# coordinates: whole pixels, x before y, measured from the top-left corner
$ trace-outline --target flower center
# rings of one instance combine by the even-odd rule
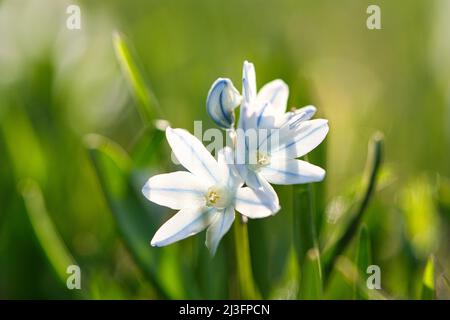
[[[231,200],[231,196],[228,190],[225,186],[221,185],[217,185],[210,187],[207,191],[205,195],[207,206],[212,206],[221,209],[225,208],[230,204]]]
[[[257,170],[261,168],[270,164],[270,157],[266,154],[260,151],[257,151],[256,154],[256,163],[252,164],[250,164],[250,166],[253,170]]]

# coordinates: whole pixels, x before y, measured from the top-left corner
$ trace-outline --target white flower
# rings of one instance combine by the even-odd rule
[[[326,172],[321,168],[304,161],[295,159],[307,154],[323,141],[328,132],[328,121],[324,119],[310,120],[317,110],[314,106],[308,106],[292,111],[286,112],[289,90],[287,84],[278,79],[270,82],[257,91],[255,70],[253,64],[245,61],[243,68],[242,91],[242,100],[238,128],[241,134],[252,130],[256,132],[257,141],[248,143],[245,137],[238,138],[236,145],[237,159],[246,159],[244,164],[240,160],[236,165],[242,178],[248,186],[256,190],[263,190],[268,198],[274,202],[278,202],[278,198],[270,183],[277,184],[295,184],[322,181]],[[274,144],[270,139],[272,134],[278,135],[278,143]],[[261,139],[260,133],[263,129],[269,134]],[[230,83],[230,87],[235,87]]]
[[[180,171],[153,176],[147,182],[142,190],[146,198],[153,202],[179,211],[159,228],[151,241],[152,246],[164,246],[198,233],[207,228],[206,239],[206,245],[212,254],[214,254],[221,239],[230,228],[235,218],[235,209],[242,214],[250,218],[263,218],[274,214],[279,209],[277,205],[259,193],[247,187],[242,187],[241,179],[239,179],[232,163],[233,155],[232,150],[227,147],[221,150],[218,155],[218,161],[210,154],[199,140],[185,130],[166,128],[166,137],[177,159],[189,171]]]
[[[247,185],[256,189],[262,188],[273,193],[273,189],[269,187],[267,182],[275,184],[295,184],[315,182],[323,180],[326,171],[305,161],[294,159],[307,154],[322,142],[329,130],[328,121],[324,119],[309,120],[316,113],[316,107],[308,106],[294,111],[286,112],[289,90],[287,85],[281,80],[274,80],[264,85],[258,93],[257,91],[255,71],[253,64],[245,61],[243,69],[243,98],[240,115],[239,128],[243,130],[253,130],[268,129],[268,135],[256,143],[256,149],[246,142],[244,148],[246,153],[256,159],[256,163],[249,163],[244,166],[240,166],[240,172]],[[278,134],[278,143],[274,145],[269,144],[270,134]]]

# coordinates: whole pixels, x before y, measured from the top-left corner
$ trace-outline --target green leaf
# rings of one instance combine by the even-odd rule
[[[356,252],[355,264],[360,277],[366,274],[367,267],[371,264],[371,250],[370,237],[366,226],[364,224],[360,231],[359,237],[357,245]],[[359,287],[355,283],[353,287],[354,291],[353,290],[353,295],[354,299],[364,300],[368,298],[366,291],[361,291]]]
[[[38,240],[50,263],[54,269],[59,279],[65,284],[67,279],[68,274],[66,272],[68,266],[77,264],[68,250],[54,225],[50,216],[47,210],[42,192],[39,186],[34,180],[28,179],[19,184],[19,189],[24,201],[27,213],[32,227]]]
[[[422,282],[421,299],[426,300],[431,300],[435,299],[436,296],[435,291],[435,265],[434,256],[430,255],[427,261],[424,271]]]
[[[322,280],[320,254],[318,247],[317,232],[315,222],[315,197],[312,184],[293,185],[293,223],[293,228],[294,247],[296,251],[297,259],[300,266],[301,274],[300,278],[299,297],[303,299],[312,299],[320,297],[322,293]]]
[[[375,133],[369,144],[369,152],[366,169],[366,175],[367,185],[363,194],[360,205],[357,208],[355,214],[353,214],[348,226],[341,236],[329,247],[324,254],[323,273],[325,284],[328,282],[329,277],[337,258],[343,253],[353,238],[356,232],[376,187],[377,179],[382,160],[382,144],[383,138],[380,133]]]
[[[133,93],[137,103],[139,112],[143,120],[146,124],[150,123],[154,118],[155,111],[159,110],[159,106],[155,96],[146,83],[143,73],[140,69],[136,59],[132,53],[131,47],[120,33],[116,32],[113,35],[113,44],[116,56],[121,68],[123,74],[129,85],[129,86]]]
[[[325,220],[326,198],[326,181],[321,182],[313,184],[314,205],[315,209],[314,215],[315,219],[315,228],[317,231],[317,235],[321,234],[323,226]],[[326,139],[308,155],[309,161],[314,164],[323,168],[327,168],[328,139]]]
[[[299,299],[305,299],[314,300],[322,298],[323,293],[322,278],[321,264],[320,259],[320,254],[318,248],[313,248],[308,251],[303,262],[301,269],[301,273],[299,293]]]
[[[178,261],[179,257],[178,246],[173,246],[155,249],[150,247],[149,242],[160,222],[154,215],[149,215],[141,199],[137,196],[136,191],[131,184],[131,176],[132,162],[126,152],[113,142],[104,137],[97,135],[87,135],[86,142],[90,155],[109,206],[116,221],[119,230],[123,237],[124,241],[134,258],[137,264],[149,279],[154,287],[163,298],[185,298],[184,293],[182,274]]]
[[[165,128],[159,125],[154,126],[150,126],[145,128],[137,138],[134,144],[132,149],[131,156],[133,160],[134,166],[138,168],[148,168],[156,165],[162,161],[160,161],[162,154],[163,146],[166,145],[162,143],[165,141]],[[165,120],[159,120],[160,123]]]

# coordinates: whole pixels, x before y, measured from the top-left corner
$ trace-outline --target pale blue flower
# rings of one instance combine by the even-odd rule
[[[245,61],[243,69],[243,85],[242,94],[243,98],[241,107],[239,124],[238,128],[244,130],[257,130],[266,129],[268,133],[267,137],[256,143],[256,148],[244,142],[246,146],[238,146],[236,150],[244,150],[249,155],[256,159],[256,163],[248,163],[239,166],[239,171],[247,185],[255,189],[264,189],[267,193],[267,197],[277,197],[269,183],[278,184],[296,184],[322,181],[325,175],[325,170],[302,160],[295,159],[307,154],[322,142],[329,130],[328,121],[324,119],[310,120],[317,110],[314,106],[308,106],[292,111],[286,112],[289,92],[288,86],[281,80],[277,79],[270,82],[257,91],[255,71],[253,64]],[[278,135],[278,143],[274,145],[268,145],[268,140],[274,132]]]
[[[308,106],[291,111],[286,111],[289,93],[289,89],[286,83],[280,79],[274,80],[264,85],[259,91],[257,90],[255,69],[252,63],[245,61],[243,66],[242,89],[242,97],[238,131],[245,132],[252,130],[256,132],[257,140],[250,144],[244,139],[237,139],[235,146],[236,158],[247,159],[244,163],[238,161],[236,167],[247,185],[255,190],[261,190],[265,192],[265,196],[274,203],[278,203],[278,198],[270,183],[277,184],[295,184],[322,181],[325,175],[325,170],[302,160],[295,159],[307,154],[322,142],[329,130],[328,121],[324,119],[310,120],[316,112],[316,107]],[[271,134],[276,134],[279,138],[277,144],[271,145],[268,141]],[[260,139],[259,133],[264,130],[269,136],[265,139]],[[234,88],[233,84],[227,78],[227,88]],[[218,79],[212,88],[218,87]],[[227,125],[232,125],[233,121],[227,121]],[[254,158],[255,162],[247,161]],[[233,90],[235,96],[239,95]]]
[[[152,246],[164,246],[198,233],[207,228],[206,245],[212,254],[214,254],[222,238],[230,228],[235,218],[235,210],[249,218],[261,218],[273,215],[280,208],[257,191],[247,187],[242,187],[242,181],[235,170],[233,163],[233,151],[227,146],[219,152],[217,162],[198,139],[185,130],[168,128],[166,130],[166,136],[174,154],[179,161],[188,171],[180,171],[157,175],[150,178],[142,189],[143,193],[148,200],[179,211],[159,228],[151,241]]]

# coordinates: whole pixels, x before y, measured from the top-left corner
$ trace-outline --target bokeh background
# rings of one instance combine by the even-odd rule
[[[90,145],[110,143],[88,133],[97,133],[114,141],[131,155],[137,140],[147,142],[136,103],[116,59],[112,41],[112,33],[119,30],[133,47],[149,86],[157,98],[163,117],[174,126],[193,130],[193,120],[202,120],[204,129],[215,126],[205,112],[206,95],[213,81],[220,76],[229,77],[240,88],[242,62],[247,59],[255,63],[258,87],[276,77],[285,80],[290,88],[289,106],[316,105],[320,116],[329,119],[330,131],[323,149],[312,152],[311,159],[325,166],[328,175],[320,187],[320,241],[324,244],[345,226],[353,202],[359,191],[370,137],[376,130],[384,133],[384,162],[377,189],[363,220],[370,236],[372,263],[381,267],[383,295],[390,298],[419,299],[426,260],[432,255],[434,260],[437,298],[450,298],[450,31],[450,0],[367,1],[363,0],[322,1],[281,0],[178,1],[80,1],[82,30],[68,30],[66,8],[73,2],[44,0],[3,0],[0,7],[0,298],[91,298],[95,299],[208,298],[239,298],[233,284],[232,233],[226,236],[214,259],[209,258],[202,234],[165,249],[150,248],[149,241],[156,229],[172,212],[146,203],[137,191],[132,197],[133,214],[127,215],[127,206],[117,209],[122,180],[106,175],[119,195],[105,194]],[[282,211],[274,218],[250,222],[249,231],[255,281],[264,298],[294,298],[298,289],[298,271],[292,259],[292,187],[279,187]],[[150,152],[154,160],[131,160],[133,192],[150,174],[165,172],[174,167],[166,156]],[[353,284],[338,271],[333,271],[331,282],[321,298],[353,298]],[[67,290],[64,266],[69,262],[77,263],[82,269],[82,290]],[[366,9],[372,3],[381,7],[382,30],[368,30]],[[145,217],[139,236],[125,227]],[[354,260],[354,242],[344,254],[349,260]],[[129,247],[130,242],[139,247],[140,259]],[[168,294],[161,296],[160,283]]]

